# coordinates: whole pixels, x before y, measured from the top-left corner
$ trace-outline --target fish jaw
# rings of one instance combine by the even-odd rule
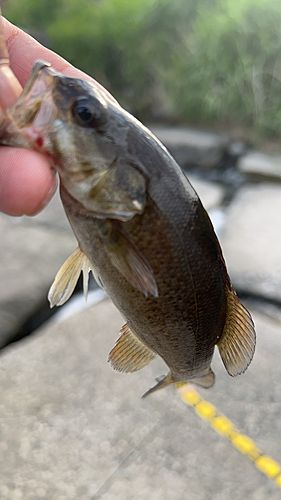
[[[0,114],[0,143],[4,145],[19,147],[35,150],[52,157],[53,149],[49,132],[57,117],[57,111],[53,103],[52,92],[55,82],[56,72],[49,67],[49,63],[38,61],[35,65],[22,93],[13,106],[9,108]]]

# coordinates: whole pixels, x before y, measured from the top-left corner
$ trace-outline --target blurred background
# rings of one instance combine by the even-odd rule
[[[281,125],[281,113],[278,108],[281,88],[280,38],[281,20],[281,9],[279,0],[197,0],[192,2],[187,0],[133,0],[51,0],[5,0],[4,11],[11,20],[42,40],[47,45],[64,56],[74,64],[93,76],[112,92],[122,105],[143,120],[159,119],[171,122],[235,128],[240,127],[258,135],[278,137]]]
[[[88,303],[84,304],[80,282],[72,299],[60,309],[50,311],[46,297],[54,275],[76,245],[57,195],[42,213],[32,218],[13,218],[0,213],[1,246],[0,251],[0,498],[4,500],[114,500],[220,500],[231,499],[276,500],[281,497],[281,405],[279,385],[281,374],[281,144],[281,4],[279,0],[18,0],[4,0],[1,5],[7,18],[103,84],[123,106],[152,129],[172,153],[196,189],[215,226],[233,283],[243,301],[253,314],[257,331],[257,353],[246,375],[233,379],[228,376],[216,355],[213,362],[218,381],[212,390],[200,392],[244,434],[251,437],[262,453],[277,460],[263,469],[234,447],[181,401],[176,390],[170,388],[144,401],[139,398],[167,368],[158,360],[140,372],[130,375],[114,373],[106,362],[107,354],[115,341],[123,321],[103,292],[92,282]]]

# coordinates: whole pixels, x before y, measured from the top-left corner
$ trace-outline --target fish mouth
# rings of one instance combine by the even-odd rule
[[[37,61],[34,65],[29,78],[21,94],[13,106],[1,114],[0,119],[0,143],[4,145],[23,147],[45,153],[51,153],[51,144],[48,137],[49,127],[57,117],[57,109],[54,104],[53,97],[53,91],[58,73],[50,67],[50,63],[43,61]]]

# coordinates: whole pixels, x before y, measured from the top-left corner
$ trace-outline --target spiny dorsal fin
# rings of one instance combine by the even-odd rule
[[[114,347],[111,351],[108,359],[115,370],[123,372],[134,372],[146,366],[155,356],[153,352],[138,339],[134,333],[130,329],[126,323],[120,330],[121,335]]]
[[[244,372],[249,365],[253,357],[255,349],[255,340],[256,340],[254,324],[250,314],[244,306],[240,302],[234,290],[230,289],[228,292],[227,301],[227,314],[226,321],[223,333],[218,343],[218,346],[221,357],[227,371],[231,376],[235,376]]]
[[[83,287],[85,298],[87,298],[89,273],[91,269],[91,264],[86,255],[78,248],[77,248],[67,259],[59,270],[51,287],[48,294],[48,299],[50,303],[50,307],[58,306],[62,305],[69,299],[73,292],[82,270],[83,276]]]

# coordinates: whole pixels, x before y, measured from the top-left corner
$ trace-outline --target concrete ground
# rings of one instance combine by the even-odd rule
[[[281,500],[281,489],[223,437],[215,433],[209,423],[200,419],[194,410],[182,402],[176,389],[171,387],[142,401],[141,395],[154,384],[154,378],[167,371],[159,359],[141,371],[130,375],[115,373],[105,360],[116,339],[123,319],[109,301],[104,302],[66,318],[66,308],[36,334],[0,352],[0,500],[194,500]],[[235,285],[273,301],[281,298],[280,237],[281,184],[264,183],[265,179],[277,179],[276,169],[269,168],[268,159],[256,157],[239,167],[246,176],[263,179],[261,184],[246,183],[238,192],[227,209],[221,204],[225,193],[224,187],[195,178],[191,179],[206,208],[214,213],[229,271]],[[36,314],[58,269],[77,244],[68,226],[57,196],[43,213],[32,219],[0,216],[0,231],[3,236],[0,251],[0,347],[6,345],[29,316]],[[281,377],[281,317],[274,305],[261,302],[258,310],[253,311],[257,329],[257,350],[253,363],[245,375],[233,379],[227,375],[218,356],[213,360],[217,381],[214,388],[199,393],[226,415],[241,432],[252,438],[261,451],[281,463],[281,399],[279,385]],[[202,163],[203,168],[223,157],[228,144],[202,134],[194,145],[194,134],[185,133],[183,144],[176,143],[184,135],[181,129],[176,141],[173,131],[171,147],[176,146],[185,163]],[[224,222],[218,228],[218,219]]]
[[[208,423],[199,419],[193,409],[183,404],[174,388],[165,389],[143,401],[140,397],[154,382],[154,377],[167,371],[159,359],[135,374],[122,374],[114,372],[106,361],[108,353],[117,337],[123,319],[109,301],[105,301],[59,323],[54,321],[42,328],[38,335],[11,346],[0,357],[0,498],[4,500],[142,500],[146,498],[154,500],[239,500],[249,498],[253,500],[281,499],[281,489],[254,467],[247,457],[241,454],[224,438],[215,433]],[[280,351],[281,343],[280,324],[260,314],[254,313],[258,336],[257,350],[254,361],[246,374],[234,379],[227,375],[217,355],[214,361],[217,383],[213,389],[200,391],[202,396],[210,401],[244,433],[251,437],[262,451],[279,461],[281,456],[281,403],[279,383],[281,376]]]

